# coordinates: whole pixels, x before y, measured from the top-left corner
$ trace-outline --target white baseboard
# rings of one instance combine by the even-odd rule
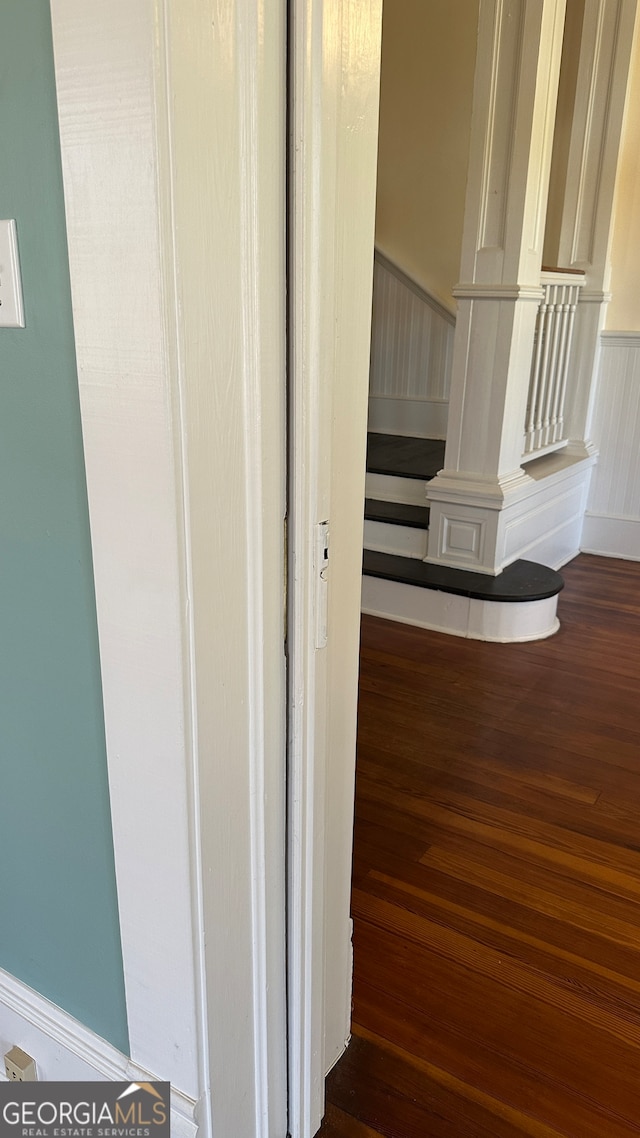
[[[640,519],[602,515],[593,513],[588,511],[585,515],[580,549],[584,552],[631,560],[640,560]]]
[[[369,407],[368,430],[377,433],[385,433],[409,437],[436,439],[446,439],[448,415],[448,401],[431,399],[427,400],[381,396],[369,396]]]
[[[0,1055],[5,1054],[15,1043],[35,1059],[39,1081],[154,1081],[163,1079],[162,1073],[151,1073],[139,1067],[130,1059],[67,1013],[5,971],[0,969]],[[197,1133],[196,1102],[178,1090],[171,1088],[171,1131],[174,1138],[195,1138]]]
[[[364,575],[362,583],[362,613],[466,638],[502,643],[523,642],[547,638],[558,630],[559,624],[556,614],[557,596],[542,600],[518,603],[486,601],[446,593]]]

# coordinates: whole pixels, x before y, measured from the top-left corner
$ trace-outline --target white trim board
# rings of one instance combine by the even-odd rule
[[[131,1055],[134,1060],[168,1078],[196,1099],[199,1095],[196,953],[198,918],[189,846],[194,822],[194,805],[189,784],[188,696],[183,619],[182,520],[175,506],[182,496],[175,477],[179,459],[174,438],[171,346],[165,329],[164,258],[155,177],[159,177],[159,136],[164,131],[162,87],[155,108],[154,71],[160,75],[162,49],[152,43],[152,7],[111,4],[99,10],[78,0],[53,0],[51,7],[78,375],[91,529],[115,859]],[[123,89],[135,91],[136,131],[131,133],[131,108],[121,103]],[[179,1054],[171,1043],[178,1037],[182,1044]]]
[[[625,518],[596,514],[588,511],[585,515],[580,546],[582,552],[629,560],[640,561],[640,518]]]
[[[632,348],[636,349],[640,348],[640,331],[610,330],[604,329],[601,333],[601,341],[603,346],[607,348],[614,348],[619,347],[627,349]]]
[[[117,884],[132,1062],[195,1100],[203,1134],[282,1138],[286,1132],[285,913],[285,689],[283,639],[283,523],[285,492],[285,294],[286,4],[231,0],[221,21],[217,0],[114,0],[103,6],[81,0],[51,0],[73,307],[92,540]]]
[[[136,1065],[130,1059],[58,1007],[5,971],[0,969],[0,1055],[16,1043],[29,1054],[37,1058],[38,1080],[57,1081],[153,1081],[160,1077]],[[195,1138],[197,1130],[195,1101],[171,1088],[171,1131],[175,1138]],[[5,1080],[3,1065],[0,1069],[0,1079]]]

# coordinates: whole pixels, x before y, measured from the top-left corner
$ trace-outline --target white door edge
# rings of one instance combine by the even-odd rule
[[[361,567],[373,258],[382,0],[290,0],[290,370],[289,665],[290,669],[288,893],[289,1021],[289,1132],[292,1138],[312,1138],[324,1114],[324,1078],[349,1040],[352,966],[349,908],[353,819]],[[329,522],[327,641],[317,631],[326,623],[317,610],[326,597],[318,562],[317,528]]]

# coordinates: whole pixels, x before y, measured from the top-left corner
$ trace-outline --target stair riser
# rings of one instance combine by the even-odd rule
[[[364,523],[364,548],[421,560],[425,559],[427,552],[428,532],[427,530],[366,519]]]
[[[391,475],[384,475],[367,472],[365,496],[371,499],[423,506],[427,504],[427,490],[428,482],[418,479],[407,478]]]
[[[538,601],[505,603],[488,601],[454,595],[439,591],[420,588],[402,583],[364,575],[362,583],[362,609],[363,613],[467,638],[503,643],[532,641],[553,635],[560,626],[556,616],[558,596]]]

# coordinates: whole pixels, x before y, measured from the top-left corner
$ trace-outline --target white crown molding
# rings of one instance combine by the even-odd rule
[[[513,283],[463,283],[456,284],[453,290],[453,295],[460,299],[485,299],[534,301],[538,304],[542,300],[544,293],[540,285],[532,285]]]
[[[611,301],[613,293],[597,289],[589,289],[585,288],[580,291],[579,304],[607,304]]]
[[[510,474],[495,480],[476,478],[466,472],[444,470],[427,484],[427,497],[429,502],[447,502],[478,506],[498,511],[503,509],[507,500],[518,498],[535,484],[527,472],[520,468]]]
[[[611,348],[615,347],[630,348],[635,348],[640,346],[640,331],[630,331],[604,330],[601,334],[601,342],[603,348]]]
[[[583,272],[565,272],[561,269],[555,269],[551,270],[543,270],[541,273],[541,284],[544,286],[548,284],[553,285],[570,285],[574,286],[578,285],[583,287],[586,283],[586,274]]]

